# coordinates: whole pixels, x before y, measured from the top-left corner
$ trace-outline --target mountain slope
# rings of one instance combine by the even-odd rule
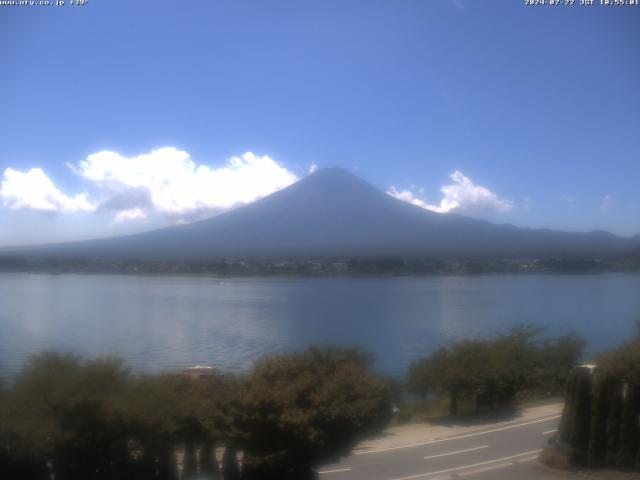
[[[21,249],[23,253],[64,257],[75,256],[110,258],[185,259],[201,259],[217,257],[260,257],[358,255],[414,255],[440,257],[539,257],[558,255],[606,255],[632,248],[638,241],[620,238],[606,232],[578,233],[523,229],[508,225],[498,225],[466,217],[434,213],[400,201],[380,191],[361,179],[341,169],[323,169],[289,187],[248,205],[203,221],[124,237],[50,245]]]

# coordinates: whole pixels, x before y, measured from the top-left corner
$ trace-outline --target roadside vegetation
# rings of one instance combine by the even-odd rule
[[[583,341],[574,334],[555,338],[544,337],[538,329],[521,326],[495,338],[465,340],[446,345],[412,364],[404,384],[381,378],[371,370],[371,359],[360,350],[328,347],[260,359],[249,373],[238,377],[214,371],[197,376],[188,374],[133,375],[120,360],[112,358],[89,360],[57,353],[42,353],[31,358],[21,373],[0,387],[0,478],[75,480],[99,479],[146,480],[202,479],[247,480],[303,480],[317,478],[316,467],[348,456],[357,443],[394,422],[473,413],[504,410],[524,401],[558,398],[582,353]],[[624,375],[640,375],[640,368],[628,372],[616,356],[607,357],[611,367],[624,370]]]
[[[566,382],[572,369],[581,357],[584,341],[574,334],[553,338],[543,337],[541,330],[527,326],[514,328],[505,334],[491,339],[473,339],[456,342],[438,349],[428,356],[414,362],[409,369],[406,382],[409,390],[419,397],[419,401],[405,408],[407,418],[421,414],[431,416],[447,415],[456,416],[467,413],[475,413],[499,410],[527,401],[558,398],[563,394]]]
[[[0,478],[28,480],[35,479],[78,480],[99,479],[177,479],[181,466],[180,478],[241,479],[315,479],[314,465],[347,455],[358,440],[385,427],[391,414],[390,392],[387,384],[371,372],[368,358],[359,351],[333,348],[314,349],[302,353],[270,357],[258,362],[251,373],[243,378],[217,374],[194,378],[184,375],[135,376],[117,359],[82,360],[68,355],[45,353],[35,356],[0,396]]]

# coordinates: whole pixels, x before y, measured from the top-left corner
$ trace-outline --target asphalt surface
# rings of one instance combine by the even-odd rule
[[[321,480],[411,480],[415,479],[438,480],[469,477],[475,480],[510,478],[525,479],[552,478],[538,468],[532,468],[531,464],[536,460],[547,439],[555,432],[559,421],[559,414],[544,417],[484,427],[472,432],[436,439],[426,442],[376,449],[357,451],[349,457],[336,464],[326,465],[318,469]]]

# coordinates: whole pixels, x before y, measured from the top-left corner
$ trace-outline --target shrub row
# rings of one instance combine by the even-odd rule
[[[228,480],[306,479],[315,477],[313,467],[348,454],[358,439],[385,426],[391,411],[390,396],[388,385],[371,372],[368,358],[359,351],[333,348],[312,348],[305,352],[262,359],[245,377],[214,374],[195,379],[187,375],[138,376],[131,373],[119,360],[105,359],[86,361],[67,355],[45,353],[32,358],[26,367],[0,395],[0,478],[28,480],[35,479],[78,480],[103,479],[172,480],[178,477],[177,452],[181,458],[182,478],[221,478]],[[224,452],[220,463],[215,453]]]

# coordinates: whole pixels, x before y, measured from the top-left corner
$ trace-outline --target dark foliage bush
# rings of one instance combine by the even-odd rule
[[[33,357],[7,390],[0,390],[0,479],[44,480],[55,474],[56,480],[174,480],[178,478],[177,453],[182,457],[182,478],[186,480],[203,477],[236,480],[251,478],[305,479],[314,477],[313,467],[320,462],[346,455],[361,437],[384,426],[390,412],[390,394],[386,384],[370,371],[367,358],[358,351],[328,348],[269,358],[257,363],[252,373],[241,379],[218,374],[195,378],[184,375],[133,376],[116,358],[84,361],[74,356],[46,353]],[[214,448],[226,445],[222,465],[218,465]],[[241,469],[237,459],[245,455],[245,469]]]
[[[526,391],[535,391],[547,396],[562,392],[572,368],[580,356],[584,341],[573,334],[557,338],[542,338],[540,330],[530,327],[518,327],[503,335],[493,339],[463,340],[437,350],[427,357],[414,362],[408,371],[407,384],[412,392],[417,393],[424,399],[428,393],[444,393],[450,398],[450,415],[457,415],[460,400],[472,398],[477,411],[482,409],[489,410],[510,405],[518,395]]]

